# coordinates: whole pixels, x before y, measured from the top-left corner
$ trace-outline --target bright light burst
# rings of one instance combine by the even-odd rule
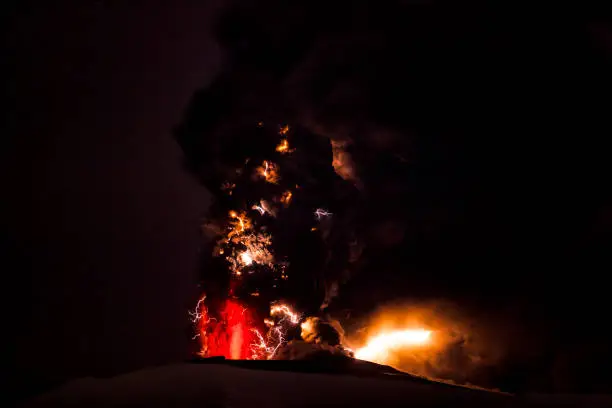
[[[402,330],[383,332],[369,339],[364,347],[358,348],[355,352],[355,358],[374,362],[384,364],[388,362],[389,357],[392,352],[406,348],[425,345],[431,343],[431,331],[423,329],[409,329]]]
[[[239,259],[242,264],[247,266],[252,264],[253,260],[249,252],[245,251],[241,253],[240,254]]]
[[[236,276],[241,276],[246,272],[246,268],[250,267],[254,264],[266,266],[274,269],[274,257],[270,249],[272,244],[271,235],[256,231],[250,218],[248,218],[245,212],[238,212],[233,210],[229,212],[229,224],[226,235],[220,238],[214,252],[216,256],[224,255],[229,264],[230,271]],[[267,208],[267,202],[262,199],[261,204]]]
[[[274,257],[269,248],[271,245],[271,236],[261,233],[250,233],[237,237],[235,246],[230,248],[230,254],[225,258],[229,263],[231,272],[239,276],[245,272],[245,268],[252,266],[254,264],[266,266],[274,270]]]

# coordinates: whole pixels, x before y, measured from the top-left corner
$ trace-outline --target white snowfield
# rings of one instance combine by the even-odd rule
[[[552,396],[548,395],[512,396],[497,393],[396,378],[382,375],[381,378],[359,377],[343,374],[327,374],[247,369],[223,364],[193,364],[185,363],[142,370],[106,379],[85,378],[70,382],[55,390],[25,402],[23,407],[100,407],[119,406],[142,407],[225,407],[229,408],[332,407],[536,407],[544,406],[585,407],[612,407],[612,396]]]

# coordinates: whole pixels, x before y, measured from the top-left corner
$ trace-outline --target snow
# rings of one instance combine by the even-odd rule
[[[551,398],[547,396],[517,397],[491,392],[455,387],[392,375],[378,375],[374,377],[366,377],[347,374],[330,374],[250,369],[220,362],[215,364],[199,364],[185,363],[146,369],[106,379],[85,378],[73,381],[55,390],[25,402],[24,407],[74,406],[93,407],[111,406],[168,407],[206,407],[259,408],[327,406],[416,407],[468,407],[560,406],[593,407],[612,406],[612,400],[602,397],[589,400],[577,399]]]

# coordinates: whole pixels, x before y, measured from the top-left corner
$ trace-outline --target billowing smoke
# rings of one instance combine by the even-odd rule
[[[496,383],[490,379],[491,371],[508,357],[508,351],[503,338],[508,331],[500,331],[498,326],[489,323],[482,319],[477,319],[462,312],[459,306],[442,300],[423,302],[398,302],[381,306],[366,319],[360,321],[361,328],[354,328],[351,335],[345,343],[356,348],[356,357],[395,367],[420,376],[462,384],[476,384],[493,388]]]
[[[260,121],[232,127],[212,148],[215,152],[211,160],[200,163],[202,180],[215,195],[216,200],[203,223],[203,229],[210,243],[206,250],[203,283],[206,299],[199,302],[192,315],[202,347],[199,353],[206,356],[221,354],[229,358],[276,358],[280,349],[295,337],[300,338],[296,327],[306,316],[320,314],[337,294],[339,283],[347,278],[359,258],[361,245],[355,229],[360,192],[351,180],[346,180],[334,171],[333,146],[329,139],[298,126]],[[317,332],[317,344],[340,345],[341,338],[332,339],[331,323],[318,318],[312,328]],[[244,319],[231,318],[235,309]]]
[[[300,324],[308,315],[325,319],[324,312],[341,319],[349,334],[357,321],[391,298],[448,299],[461,305],[463,319],[478,320],[479,326],[508,335],[485,337],[496,345],[485,357],[473,351],[474,327],[464,325],[438,362],[417,363],[426,374],[457,378],[444,372],[461,367],[515,388],[553,389],[563,382],[550,374],[569,344],[589,343],[580,337],[558,344],[559,333],[579,333],[583,317],[607,308],[599,303],[606,296],[593,295],[581,306],[581,318],[562,323],[554,317],[574,313],[577,305],[565,302],[571,292],[593,290],[596,273],[609,264],[603,243],[610,226],[592,227],[592,221],[610,219],[601,188],[608,183],[602,176],[612,173],[600,136],[610,134],[609,111],[599,102],[611,95],[608,27],[575,17],[565,26],[534,15],[518,16],[470,7],[443,7],[430,2],[336,2],[238,1],[228,4],[214,30],[227,58],[223,70],[210,86],[196,93],[175,135],[184,152],[186,166],[216,198],[204,223],[211,245],[203,251],[202,277],[212,318],[219,320],[225,299],[238,299],[262,318],[269,315],[270,302],[286,302],[303,316],[296,326],[277,319],[289,341],[300,339]],[[247,221],[252,222],[250,244],[219,241],[238,220]],[[561,270],[580,271],[581,279],[563,280]]]
[[[304,319],[300,326],[300,335],[301,339],[296,339],[289,342],[280,349],[274,359],[291,360],[325,359],[336,358],[344,358],[353,357],[353,351],[345,347],[346,343],[344,330],[338,321],[327,316],[324,318],[311,316]]]

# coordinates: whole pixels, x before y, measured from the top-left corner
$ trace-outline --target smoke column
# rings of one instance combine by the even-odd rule
[[[207,249],[212,256],[204,256],[203,279],[204,295],[191,314],[201,346],[200,354],[204,356],[222,356],[235,359],[275,357],[277,349],[299,335],[298,325],[302,315],[313,315],[326,308],[335,293],[338,279],[357,259],[355,252],[356,238],[350,228],[357,206],[359,193],[353,183],[344,179],[334,171],[334,150],[329,140],[301,128],[257,121],[241,127],[235,126],[221,138],[222,144],[214,146],[214,160],[204,172],[206,187],[215,194],[216,200],[203,224],[203,230],[210,243]]]
[[[610,27],[573,11],[556,20],[536,12],[517,14],[463,4],[445,6],[432,2],[327,2],[229,1],[215,27],[216,38],[226,57],[222,72],[208,88],[196,92],[175,135],[185,155],[185,166],[217,198],[202,226],[210,244],[203,251],[201,272],[207,317],[208,332],[228,333],[228,299],[248,311],[240,315],[266,356],[273,352],[282,335],[284,343],[300,337],[300,325],[309,317],[338,316],[349,334],[357,320],[391,299],[426,300],[440,298],[458,303],[481,328],[504,347],[492,360],[504,362],[486,371],[470,370],[468,381],[502,383],[511,388],[537,387],[553,390],[568,378],[588,389],[605,375],[581,378],[588,364],[579,357],[592,350],[585,361],[597,363],[605,349],[595,335],[584,336],[584,327],[601,327],[609,297],[598,276],[609,270],[610,202],[607,175],[612,173],[604,135],[610,134]],[[301,315],[298,325],[269,311],[279,301]],[[254,343],[243,329],[236,329],[245,343]],[[589,294],[580,302],[570,302],[578,294]],[[553,367],[565,367],[561,380]]]

